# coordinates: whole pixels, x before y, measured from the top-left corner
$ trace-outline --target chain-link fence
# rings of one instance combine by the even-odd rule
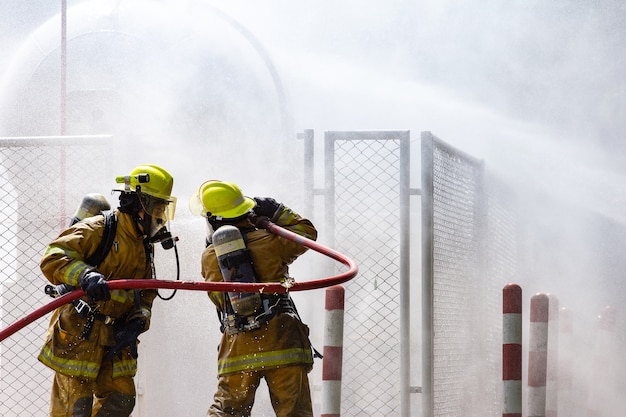
[[[358,260],[361,272],[358,284],[348,286],[345,367],[352,378],[346,378],[344,388],[344,403],[348,405],[347,415],[397,415],[399,410],[400,352],[398,296],[400,289],[399,237],[400,169],[400,141],[349,140],[337,142],[336,159],[339,168],[336,184],[337,219],[336,230],[337,248]],[[38,262],[47,244],[66,226],[77,205],[85,194],[110,187],[111,173],[105,138],[92,137],[78,138],[3,139],[0,145],[2,161],[1,186],[4,192],[0,201],[3,215],[9,219],[8,228],[0,233],[2,241],[2,328],[51,300],[42,292],[46,281],[41,275]],[[36,360],[47,330],[47,320],[42,319],[4,340],[1,346],[0,357],[2,389],[0,393],[0,415],[8,417],[26,415],[47,416],[51,372]]]
[[[495,415],[499,412],[498,381],[500,332],[498,286],[505,275],[515,269],[515,230],[509,209],[502,204],[497,193],[488,199],[483,163],[424,132],[422,154],[422,218],[429,218],[430,224],[425,224],[423,244],[432,248],[431,255],[419,277],[419,257],[409,251],[410,246],[418,247],[420,224],[413,219],[415,210],[410,210],[409,194],[418,194],[406,185],[414,164],[409,163],[408,132],[390,132],[325,132],[325,184],[326,216],[337,248],[353,257],[359,265],[358,278],[346,284],[346,309],[344,351],[344,373],[342,383],[342,416],[416,415],[420,398],[423,402],[423,416]],[[422,379],[417,371],[420,355],[415,336],[407,335],[403,327],[419,304],[433,307],[422,310],[424,323],[428,323],[422,334]],[[404,372],[410,372],[415,382],[423,381],[423,398],[406,395],[418,391],[404,379]],[[411,263],[412,289],[404,281],[405,263]],[[422,300],[418,299],[420,281],[427,283],[421,288]],[[410,309],[403,302],[411,303]]]
[[[342,416],[378,416],[419,415],[419,401],[426,402],[422,417],[467,415],[474,416],[496,416],[499,412],[500,296],[501,284],[515,277],[521,250],[517,247],[519,226],[510,204],[515,199],[503,198],[507,188],[486,179],[481,162],[425,133],[421,143],[430,142],[427,152],[422,149],[422,169],[431,163],[429,176],[422,174],[422,213],[416,201],[409,201],[409,194],[418,194],[408,187],[409,162],[408,132],[326,132],[325,219],[332,230],[333,247],[358,261],[359,276],[345,284],[346,292],[342,395]],[[64,228],[84,194],[110,188],[110,150],[106,137],[56,138],[0,139],[0,206],[5,226],[0,233],[0,319],[3,328],[51,300],[43,293],[44,280],[37,265],[46,244]],[[36,360],[47,329],[47,320],[39,320],[0,344],[0,415],[8,417],[27,415],[38,417],[47,415],[51,372]],[[419,231],[427,229],[414,219],[432,213],[432,235],[422,243],[431,242],[433,253],[431,330],[421,335],[415,323],[407,333],[408,321],[425,302],[418,295],[429,289],[418,284],[427,276],[420,262]],[[151,360],[142,370],[151,376],[162,369]],[[424,383],[422,396],[410,384]],[[144,397],[163,388],[152,385]],[[426,203],[429,188],[432,208]],[[411,261],[412,279],[406,274]],[[429,347],[428,334],[434,336]]]
[[[335,207],[336,211],[335,236],[337,249],[355,257],[359,265],[359,278],[346,285],[344,360],[344,366],[350,376],[343,381],[345,415],[399,415],[399,390],[400,362],[399,324],[400,318],[398,304],[400,287],[398,254],[399,242],[399,146],[396,140],[336,140],[335,145]]]
[[[75,209],[85,194],[102,189],[102,184],[110,182],[108,137],[90,136],[86,137],[63,137],[0,139],[0,210],[3,226],[0,232],[0,320],[3,329],[29,313],[35,308],[50,301],[43,289],[47,282],[41,274],[38,263],[46,246],[68,223]],[[3,341],[0,347],[0,415],[4,417],[43,416],[48,414],[49,394],[52,372],[37,361],[36,357],[43,343],[47,327],[47,320],[41,319],[29,325],[27,331],[18,332]]]
[[[409,401],[400,394],[409,392],[409,341],[408,332],[409,314],[408,303],[401,305],[401,291],[408,291],[408,261],[409,255],[408,220],[409,191],[408,182],[409,160],[409,131],[361,131],[347,132],[327,131],[325,135],[324,155],[325,171],[324,199],[327,233],[332,235],[332,246],[356,260],[359,266],[359,276],[345,285],[346,291],[342,392],[342,416],[395,416],[408,414]]]

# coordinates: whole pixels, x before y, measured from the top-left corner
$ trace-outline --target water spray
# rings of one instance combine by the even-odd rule
[[[264,283],[214,282],[194,281],[178,281],[151,279],[125,279],[108,281],[109,290],[124,289],[166,289],[199,291],[281,293],[286,293],[290,291],[303,291],[323,288],[341,284],[353,279],[358,274],[358,266],[352,259],[341,253],[314,241],[283,228],[271,222],[266,218],[262,217],[257,220],[257,226],[265,229],[272,233],[297,243],[340,262],[349,269],[337,275],[304,282],[291,281]],[[45,305],[37,309],[0,331],[0,342],[50,312],[85,295],[83,289],[76,289],[62,295]]]

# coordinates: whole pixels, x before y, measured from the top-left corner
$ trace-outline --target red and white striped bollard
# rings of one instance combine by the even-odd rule
[[[545,417],[546,405],[547,352],[548,338],[549,302],[549,298],[546,294],[540,293],[532,296],[530,306],[529,358],[528,373],[528,417]]]
[[[339,417],[341,405],[341,389],[343,345],[344,307],[345,291],[342,285],[335,285],[326,289],[325,304],[325,328],[323,354],[322,379],[322,393],[321,412],[320,417]]]
[[[507,284],[503,290],[503,334],[502,357],[503,403],[502,417],[522,417],[522,290],[520,286],[516,284]]]
[[[559,334],[558,328],[559,322],[559,302],[557,297],[549,293],[548,343],[547,348],[546,379],[546,404],[545,417],[558,417],[558,394],[559,374],[558,369],[559,357],[558,350],[559,342],[558,338]]]

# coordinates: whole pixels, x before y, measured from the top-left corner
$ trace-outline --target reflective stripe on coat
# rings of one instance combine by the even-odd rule
[[[264,369],[278,368],[283,366],[300,365],[312,368],[313,360],[312,351],[308,337],[309,333],[309,328],[291,313],[280,313],[259,329],[251,331],[241,332],[231,335],[226,332],[223,334],[218,355],[218,376],[236,372]]]
[[[311,346],[308,337],[310,329],[291,313],[280,313],[259,329],[251,331],[241,332],[231,335],[225,333],[222,338],[218,355],[218,375],[248,370],[276,368],[281,366],[300,365],[311,367],[313,362]],[[307,248],[300,244],[271,233],[263,229],[250,231],[246,234],[247,246],[252,254],[255,274],[259,282],[280,282],[289,276],[289,265],[299,256],[306,252]],[[309,220],[284,207],[272,220],[278,225],[313,240],[317,239],[317,231]],[[202,253],[202,275],[206,281],[219,282],[223,280],[213,245],[209,245]],[[208,294],[219,310],[223,309],[222,293],[213,292]]]
[[[106,325],[101,321],[95,320],[88,340],[81,339],[86,319],[80,317],[71,304],[67,304],[55,310],[52,314],[45,342],[38,357],[41,362],[56,371],[66,375],[96,378],[102,359],[108,348],[115,345],[112,325]],[[102,238],[104,227],[104,216],[98,215],[77,223],[61,233],[47,248],[40,262],[41,271],[53,285],[66,284],[76,286],[85,272],[94,268],[84,262],[96,249]],[[109,280],[120,279],[150,279],[152,275],[149,258],[142,237],[137,230],[131,215],[117,211],[118,223],[113,246],[97,270]],[[113,290],[111,294],[111,300],[92,303],[100,313],[116,319],[130,318],[141,314],[146,320],[146,329],[148,329],[152,304],[156,294],[155,290],[140,290],[140,310],[135,309],[134,290]],[[113,377],[135,375],[137,366],[136,359],[132,358],[127,349],[122,352],[122,358],[114,357],[113,362]]]

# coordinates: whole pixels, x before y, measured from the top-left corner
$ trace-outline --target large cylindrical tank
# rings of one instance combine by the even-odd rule
[[[219,144],[219,153],[245,149],[269,138],[273,141],[292,140],[291,121],[282,84],[274,64],[257,38],[232,18],[203,2],[96,0],[82,3],[67,10],[65,42],[63,41],[61,13],[40,27],[25,40],[0,83],[0,136],[32,136],[113,134],[120,144],[132,143],[134,148],[158,149],[164,143],[176,142],[176,153],[188,151],[193,157],[199,154],[198,146],[209,145],[214,151]]]

